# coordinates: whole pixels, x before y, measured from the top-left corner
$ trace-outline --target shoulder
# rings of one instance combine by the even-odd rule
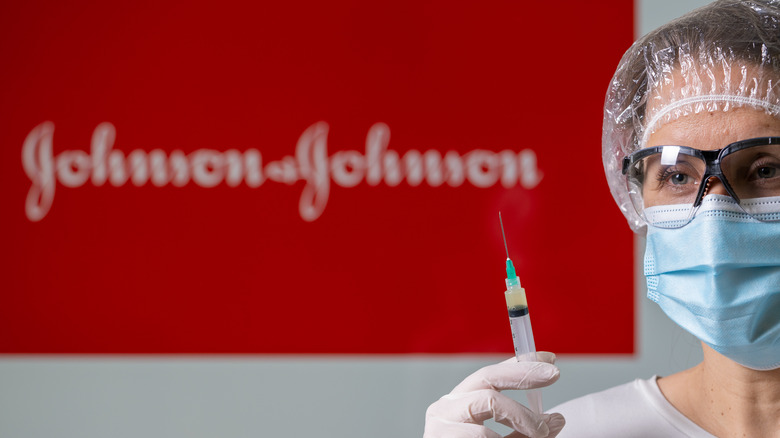
[[[644,380],[640,379],[599,392],[587,395],[562,404],[549,411],[563,414],[566,420],[566,425],[558,438],[574,437],[659,437],[712,437],[676,410],[664,397],[657,385],[657,376]]]

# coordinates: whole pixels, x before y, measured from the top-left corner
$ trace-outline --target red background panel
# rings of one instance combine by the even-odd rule
[[[510,253],[528,293],[538,348],[563,353],[633,353],[632,235],[609,195],[600,162],[601,105],[609,77],[633,35],[633,2],[468,2],[420,1],[364,2],[339,0],[328,2],[154,2],[127,4],[104,2],[8,2],[0,7],[0,196],[3,287],[0,293],[0,353],[435,353],[512,351],[503,293],[504,250],[497,215],[503,213]],[[51,207],[40,221],[30,221],[24,204],[33,183],[21,164],[22,146],[35,127],[46,121],[53,123],[52,148],[57,160],[79,150],[89,157],[92,134],[103,121],[116,127],[115,151],[180,151],[190,158],[203,151],[259,150],[264,166],[290,156],[293,172],[302,172],[295,158],[297,143],[307,129],[324,121],[328,163],[345,151],[365,152],[367,133],[377,123],[385,123],[390,133],[388,149],[402,156],[410,151],[456,152],[464,162],[478,151],[529,151],[537,162],[539,183],[475,186],[468,178],[460,184],[369,183],[361,166],[346,169],[359,177],[354,187],[343,187],[330,174],[327,204],[319,217],[307,221],[298,210],[305,180],[201,187],[192,180],[183,185],[86,183],[68,188],[58,176]],[[214,165],[205,170],[220,175],[226,169]]]

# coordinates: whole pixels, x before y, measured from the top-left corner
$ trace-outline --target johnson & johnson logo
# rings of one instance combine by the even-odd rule
[[[22,152],[23,169],[32,183],[24,205],[28,220],[39,221],[46,216],[53,204],[57,182],[67,188],[77,188],[90,182],[96,186],[111,185],[117,187],[130,183],[138,187],[149,183],[158,187],[169,185],[181,187],[191,183],[206,188],[224,183],[233,188],[241,183],[256,189],[268,181],[292,185],[299,181],[305,182],[299,201],[299,212],[302,219],[312,222],[322,215],[328,201],[331,183],[347,188],[364,182],[371,187],[383,183],[392,187],[404,181],[411,186],[428,185],[434,187],[444,185],[458,187],[467,182],[477,187],[485,188],[500,184],[509,189],[519,184],[527,190],[536,187],[542,178],[534,151],[529,149],[493,151],[476,149],[462,155],[452,150],[442,154],[437,150],[409,150],[402,155],[389,149],[390,129],[385,123],[376,123],[368,131],[364,152],[349,149],[328,154],[327,145],[329,125],[324,122],[315,123],[305,130],[298,140],[294,155],[263,164],[261,152],[257,149],[220,151],[209,149],[199,149],[187,154],[180,150],[174,150],[169,153],[159,149],[148,151],[137,149],[126,154],[113,148],[116,135],[115,127],[107,122],[98,125],[93,132],[89,153],[83,150],[65,150],[54,156],[53,151],[54,123],[44,122],[32,129],[24,141]]]

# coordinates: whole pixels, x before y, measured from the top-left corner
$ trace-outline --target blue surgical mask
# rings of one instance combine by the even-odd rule
[[[648,288],[648,298],[657,303],[672,320],[715,350],[734,361],[754,370],[766,370],[780,368],[780,222],[760,222],[743,213],[729,196],[711,195],[705,197],[694,218],[684,228],[666,229],[649,226],[648,230],[644,269]],[[656,216],[666,209],[674,216],[674,207],[652,207]]]

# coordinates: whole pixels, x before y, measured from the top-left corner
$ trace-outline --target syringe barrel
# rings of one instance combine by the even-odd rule
[[[512,316],[513,314],[522,313],[523,309],[515,309],[515,311],[510,310],[510,323],[515,351],[517,361],[537,361],[535,343],[529,314],[525,306],[525,313],[521,316]],[[539,414],[543,413],[542,399],[540,391],[536,390],[531,390],[526,393],[529,402],[529,406],[533,412]]]
[[[535,343],[524,289],[518,286],[514,287],[510,287],[505,293],[510,322],[511,329],[516,357],[518,361],[537,361]],[[537,390],[526,391],[530,409],[539,415],[543,412],[541,393]]]
[[[512,314],[517,314],[523,311],[514,310],[510,309],[510,324],[516,356],[518,360],[530,360],[535,361],[537,356],[528,354],[537,352],[536,351],[530,318],[526,306],[525,313],[520,316],[512,316]]]
[[[518,358],[531,352],[535,352],[535,345],[529,317],[528,305],[524,288],[518,285],[509,287],[505,292],[505,298],[509,315],[515,351]]]

